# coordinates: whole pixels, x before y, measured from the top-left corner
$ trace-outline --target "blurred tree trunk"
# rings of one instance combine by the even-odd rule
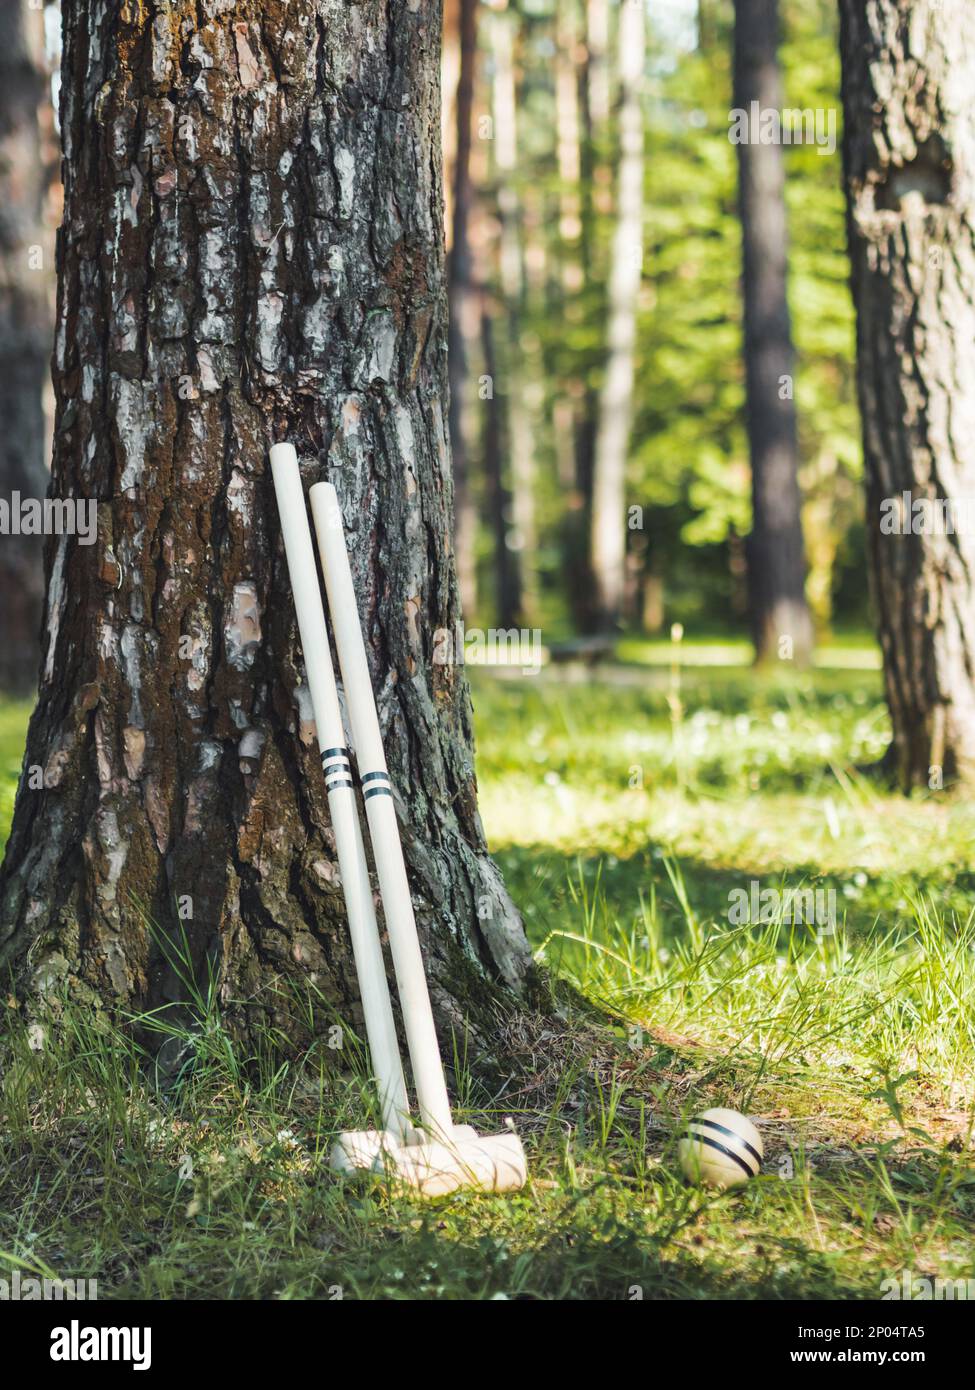
[[[505,481],[502,411],[502,403],[493,389],[482,403],[484,408],[483,449],[487,504],[493,541],[494,573],[494,599],[497,622],[502,627],[509,628],[519,626],[522,602],[518,557],[510,544],[510,529],[511,497]],[[491,384],[497,379],[497,366],[494,333],[496,311],[485,299],[481,319],[482,347],[485,375]]]
[[[637,310],[642,265],[643,169],[644,148],[642,94],[645,48],[643,0],[622,0],[619,19],[620,127],[620,153],[617,218],[613,244],[608,295],[609,307],[605,377],[600,395],[594,461],[590,553],[599,625],[609,630],[618,624],[624,599],[626,534],[625,499],[626,469],[632,423]]]
[[[477,607],[477,576],[476,561],[477,515],[471,489],[468,408],[470,349],[477,332],[480,317],[474,283],[470,228],[473,193],[471,170],[472,127],[477,46],[477,0],[452,0],[451,14],[456,26],[457,74],[454,119],[451,237],[448,264],[449,329],[448,358],[450,389],[450,432],[454,487],[454,540],[462,610],[468,618]]]
[[[459,665],[432,662],[433,633],[452,630],[460,616],[452,561],[439,130],[440,7],[411,0],[372,0],[333,11],[325,25],[316,0],[254,0],[244,20],[221,0],[174,0],[167,10],[80,0],[65,9],[62,117],[66,185],[56,341],[54,495],[100,498],[97,544],[57,537],[48,542],[48,628],[44,670],[0,886],[0,968],[12,971],[27,996],[67,994],[91,1007],[153,1008],[186,1000],[186,969],[203,989],[214,979],[221,1010],[241,1032],[267,1024],[294,1045],[336,1016],[358,1016],[358,994],[265,451],[274,439],[294,439],[310,477],[331,477],[342,500],[418,917],[441,1023],[485,995],[488,977],[518,984],[529,960],[520,921],[487,854],[476,804],[469,694]],[[322,1001],[314,1026],[293,997],[311,984]],[[184,932],[191,959],[172,967]]]
[[[461,63],[461,0],[442,0],[443,16],[441,70],[441,145],[444,185],[444,211],[445,245],[448,257],[451,250],[454,212],[453,198],[457,156],[457,102]]]
[[[757,660],[785,658],[804,665],[811,656],[813,632],[804,589],[806,570],[802,532],[796,412],[794,397],[794,358],[787,294],[788,261],[784,166],[781,143],[762,143],[751,119],[751,103],[757,102],[762,110],[782,111],[782,91],[778,55],[779,30],[778,0],[735,0],[734,71],[734,106],[749,113],[749,139],[738,144],[739,192],[743,255],[744,342],[748,436],[751,464],[753,524],[748,549],[750,618]]]
[[[44,148],[42,121],[49,104],[42,10],[30,9],[20,0],[10,0],[0,8],[0,495],[16,508],[15,493],[24,499],[45,497],[48,484],[44,398],[53,341],[52,248],[45,224],[45,207],[50,180]],[[43,542],[39,536],[0,535],[0,690],[23,695],[34,690],[37,682],[43,591]]]
[[[581,149],[579,102],[579,75],[576,0],[557,0],[555,32],[555,62],[556,156],[559,175],[559,232],[562,287],[569,301],[583,288],[584,270],[580,263],[581,211],[580,207]]]
[[[893,735],[891,758],[903,787],[937,787],[954,778],[975,785],[975,535],[970,522],[975,487],[975,9],[964,3],[918,6],[903,0],[873,0],[868,6],[844,0],[840,7],[845,125],[844,156],[853,287],[857,313],[858,378],[867,488],[869,555]],[[953,535],[911,526],[926,502],[967,505],[968,519]]]
[[[509,465],[510,514],[506,542],[511,564],[518,569],[518,601],[517,624],[532,622],[536,606],[535,583],[536,541],[535,506],[535,434],[528,398],[526,377],[530,366],[521,339],[525,284],[522,238],[525,220],[515,181],[517,174],[517,87],[515,69],[515,40],[519,14],[505,4],[492,16],[494,156],[500,229],[499,274],[506,324],[503,357],[494,343],[502,380],[495,379],[495,392],[503,397],[506,408],[506,442]]]
[[[713,48],[718,39],[719,25],[719,9],[724,0],[697,0],[697,32],[698,46],[703,52]]]
[[[582,36],[579,0],[558,0],[555,21],[556,65],[556,155],[559,172],[559,243],[561,276],[560,303],[556,309],[573,329],[584,324],[587,277],[592,275],[592,153],[588,90],[590,55]],[[588,572],[588,527],[591,497],[592,418],[596,401],[585,380],[585,367],[577,353],[568,358],[552,402],[552,426],[558,483],[564,499],[560,528],[561,576],[571,617],[578,630],[586,631],[591,621],[592,585]]]
[[[609,0],[584,0],[586,8],[587,78],[588,101],[587,106],[588,117],[594,130],[608,122],[610,112],[609,49]]]
[[[596,232],[598,215],[605,210],[600,199],[611,176],[603,156],[609,112],[608,62],[609,14],[607,0],[582,0],[584,11],[584,36],[579,87],[579,99],[582,134],[580,153],[581,204],[580,255],[583,272],[590,285],[601,283],[603,269]],[[562,523],[562,575],[570,610],[576,628],[583,632],[594,632],[599,626],[595,600],[596,587],[591,568],[590,545],[594,456],[599,395],[584,374],[573,406],[574,428],[571,440],[574,462],[574,477]]]

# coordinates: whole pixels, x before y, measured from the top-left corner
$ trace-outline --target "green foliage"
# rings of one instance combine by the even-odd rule
[[[732,6],[718,8],[709,43],[666,63],[661,53],[650,91],[647,132],[649,154],[646,197],[646,289],[640,326],[639,409],[634,434],[633,480],[652,509],[664,509],[669,522],[658,529],[668,586],[698,586],[696,614],[715,616],[708,587],[700,585],[700,558],[688,555],[688,547],[718,548],[731,536],[744,536],[750,528],[749,469],[743,418],[744,401],[739,284],[741,258],[735,146],[728,139],[731,86]],[[859,443],[854,393],[854,344],[838,142],[832,154],[812,144],[788,146],[786,156],[790,243],[790,303],[797,354],[796,393],[799,415],[811,599],[822,622],[832,617],[837,554],[851,530],[857,535]],[[786,106],[832,112],[837,143],[841,129],[835,7],[820,0],[784,7],[787,22],[781,50]],[[724,560],[720,611],[729,616],[730,585]],[[695,607],[685,605],[677,616],[694,618]]]
[[[667,619],[740,625],[744,607],[741,540],[750,529],[750,490],[741,351],[741,240],[737,209],[737,159],[729,134],[733,8],[730,0],[710,4],[703,36],[688,45],[687,27],[661,22],[649,7],[650,41],[645,113],[646,180],[643,285],[639,306],[636,408],[631,446],[629,497],[643,509],[643,535],[632,537],[664,584]],[[564,618],[564,584],[586,544],[585,526],[557,473],[556,400],[571,400],[581,458],[602,376],[618,138],[614,120],[582,139],[582,184],[566,191],[556,168],[555,5],[565,5],[583,22],[577,0],[539,1],[522,14],[519,52],[518,167],[510,183],[520,204],[522,254],[542,269],[529,277],[521,304],[521,343],[505,352],[500,393],[512,375],[532,383],[539,548],[526,562],[539,568],[547,596],[544,617],[558,628]],[[820,625],[864,619],[859,425],[855,398],[853,309],[849,289],[840,151],[841,122],[836,6],[829,0],[798,0],[783,7],[782,63],[787,107],[831,113],[836,146],[831,153],[813,144],[786,147],[792,311],[810,600]],[[559,200],[567,192],[579,195],[582,235],[568,246],[560,239]],[[576,289],[560,278],[564,262],[581,258],[584,278]],[[494,261],[490,273],[497,303],[503,303]],[[490,207],[497,193],[494,184],[481,191]],[[482,75],[485,97],[492,66],[486,60]]]

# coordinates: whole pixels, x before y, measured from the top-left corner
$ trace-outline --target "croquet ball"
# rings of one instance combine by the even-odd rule
[[[677,1147],[681,1170],[690,1181],[724,1189],[744,1183],[759,1172],[763,1155],[762,1139],[754,1124],[745,1116],[730,1109],[712,1108],[691,1120]]]

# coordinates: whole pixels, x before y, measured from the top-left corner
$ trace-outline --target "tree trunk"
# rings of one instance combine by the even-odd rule
[[[625,506],[626,471],[633,403],[637,303],[642,267],[643,161],[644,150],[642,92],[645,49],[645,30],[642,0],[622,0],[619,23],[620,110],[620,155],[617,217],[608,290],[609,312],[605,380],[600,394],[594,464],[590,550],[599,625],[608,630],[618,625],[624,600],[626,531]]]
[[[511,496],[505,482],[503,433],[500,400],[493,389],[484,401],[483,452],[487,503],[493,540],[495,613],[498,625],[503,628],[518,627],[522,608],[521,571],[516,553],[510,544]],[[497,364],[494,323],[496,312],[485,296],[481,317],[482,348],[485,374],[491,383],[497,379]]]
[[[609,29],[607,0],[584,0],[584,41],[579,87],[581,131],[580,158],[580,260],[589,281],[599,285],[606,278],[596,228],[601,211],[599,192],[612,177],[603,157],[609,102],[607,51]],[[571,440],[574,477],[569,487],[561,534],[562,574],[571,618],[578,631],[592,634],[600,628],[595,599],[596,584],[591,570],[590,537],[592,517],[592,490],[599,397],[584,368],[577,399],[573,403],[574,428]]]
[[[582,162],[579,106],[578,23],[575,0],[557,0],[555,26],[555,115],[556,154],[559,176],[559,227],[562,285],[566,299],[570,301],[584,286],[584,271],[580,259],[582,229],[580,191]]]
[[[479,331],[480,313],[474,282],[470,227],[473,193],[471,170],[472,125],[477,47],[477,0],[456,0],[457,46],[458,50],[455,110],[455,153],[453,169],[452,232],[448,266],[450,411],[449,415],[455,514],[454,540],[462,607],[466,616],[476,611],[477,599],[476,545],[477,539],[477,515],[470,483],[468,388],[470,349]]]
[[[971,513],[975,484],[975,14],[966,3],[918,6],[903,0],[840,4],[845,125],[844,156],[853,288],[857,314],[858,379],[865,462],[870,564],[893,733],[892,759],[904,787],[938,787],[952,778],[975,784],[975,534]],[[960,503],[969,515],[953,534],[923,515],[940,504]]]
[[[507,330],[499,363],[503,381],[494,383],[506,406],[506,442],[509,461],[510,521],[506,537],[510,565],[517,567],[519,604],[515,624],[527,624],[534,620],[536,608],[535,434],[525,381],[529,366],[522,339],[522,316],[525,291],[523,236],[527,235],[525,209],[521,206],[515,181],[517,174],[517,86],[515,68],[515,40],[520,16],[504,1],[504,6],[492,15],[494,155],[499,223],[499,277]]]
[[[610,117],[609,44],[609,0],[585,0],[586,15],[587,71],[588,114],[594,127],[602,126]]]
[[[751,622],[757,660],[780,657],[805,663],[812,648],[812,626],[805,595],[805,564],[801,519],[796,412],[794,397],[794,359],[787,295],[788,255],[783,156],[780,143],[762,143],[750,120],[749,139],[738,143],[739,195],[743,252],[744,342],[747,424],[751,464],[753,519],[749,548],[749,583]],[[736,109],[751,113],[753,101],[763,110],[782,111],[782,95],[778,56],[778,0],[735,0],[734,101]]]
[[[439,6],[410,0],[321,5],[317,0],[176,1],[166,8],[83,0],[65,8],[62,107],[66,207],[59,243],[54,494],[99,499],[98,544],[85,547],[66,535],[48,543],[47,652],[2,879],[0,965],[14,967],[27,994],[64,991],[95,1006],[156,1007],[186,998],[186,986],[168,962],[185,934],[197,979],[216,978],[222,1010],[240,1031],[270,1023],[294,1043],[307,1036],[307,1019],[289,1006],[287,985],[312,981],[327,1008],[358,1017],[358,996],[266,456],[276,438],[297,441],[309,480],[327,475],[341,496],[418,917],[440,1021],[461,1019],[454,1000],[472,1001],[488,975],[517,986],[528,964],[521,923],[487,854],[476,804],[469,695],[459,666],[433,661],[434,634],[453,631],[459,612],[452,560],[439,129]]]
[[[43,499],[49,479],[46,465],[44,399],[53,339],[52,253],[44,217],[49,178],[42,149],[41,115],[48,103],[43,14],[18,0],[0,7],[0,496],[19,515],[19,499]],[[37,687],[43,595],[43,550],[40,536],[3,534],[0,538],[0,690],[25,695]]]
[[[555,23],[556,65],[555,87],[556,153],[559,172],[559,251],[562,285],[553,298],[553,313],[574,330],[585,323],[586,306],[583,297],[587,276],[596,274],[591,258],[593,221],[591,203],[592,141],[583,141],[583,99],[588,133],[588,51],[583,41],[578,0],[557,0]],[[559,536],[562,581],[571,620],[582,631],[588,626],[592,606],[587,544],[591,496],[580,489],[582,441],[592,442],[591,417],[595,409],[593,393],[589,391],[576,352],[572,371],[564,372],[552,401],[552,427],[557,481],[564,500]],[[591,480],[591,451],[588,457],[587,475]]]

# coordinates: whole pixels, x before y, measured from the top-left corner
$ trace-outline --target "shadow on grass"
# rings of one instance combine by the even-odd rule
[[[867,873],[852,865],[849,874],[823,874],[813,861],[790,865],[788,872],[770,873],[766,865],[744,863],[721,868],[706,859],[682,855],[677,864],[692,909],[699,921],[729,926],[732,906],[741,908],[744,892],[749,920],[756,906],[763,911],[761,893],[766,890],[805,890],[834,895],[816,900],[834,914],[833,926],[862,936],[881,926],[885,932],[897,926],[909,933],[914,926],[910,898],[927,892],[936,897],[943,911],[967,918],[975,885],[975,872],[925,876],[906,872],[895,880],[883,873]],[[536,947],[551,931],[579,912],[573,900],[572,885],[583,881],[593,888],[598,883],[605,918],[639,930],[645,904],[652,898],[668,943],[674,941],[686,931],[685,912],[672,888],[665,868],[666,848],[652,843],[627,857],[590,850],[572,854],[539,845],[507,845],[495,853],[508,886],[525,919],[531,943]],[[822,924],[815,921],[808,926],[812,936]]]

